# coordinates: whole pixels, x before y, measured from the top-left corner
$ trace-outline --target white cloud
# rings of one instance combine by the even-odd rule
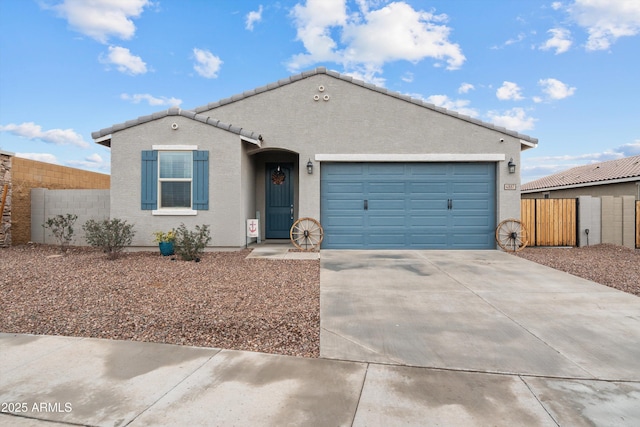
[[[475,90],[475,86],[469,83],[462,83],[458,89],[458,93],[462,94],[466,94],[467,93],[471,90]]]
[[[636,0],[577,0],[567,9],[579,26],[585,27],[589,35],[586,45],[587,51],[606,50],[621,37],[628,36],[634,36],[640,33],[640,2]]]
[[[253,31],[255,22],[261,22],[262,18],[263,7],[264,6],[260,5],[258,10],[249,12],[246,17],[246,23],[245,28],[250,31]]]
[[[467,100],[451,100],[448,96],[444,95],[432,95],[423,100],[429,103],[433,104],[439,107],[445,108],[456,112],[462,114],[472,117],[477,117],[478,113],[475,109],[467,107],[471,102]]]
[[[137,18],[142,14],[144,7],[151,5],[151,0],[63,0],[62,2],[53,6],[43,6],[55,11],[61,17],[66,19],[72,29],[96,40],[101,43],[106,43],[111,36],[126,40],[131,39],[135,33],[136,28],[131,18]]]
[[[553,10],[557,10],[561,9],[563,5],[562,4],[561,2],[553,2],[551,5],[551,6]]]
[[[206,78],[216,78],[219,71],[220,67],[223,62],[220,58],[214,55],[209,51],[201,49],[195,48],[194,47],[193,52],[196,63],[194,64],[194,68],[199,75]]]
[[[501,113],[494,111],[490,111],[488,114],[489,121],[495,125],[504,127],[510,130],[519,131],[525,131],[533,129],[536,119],[528,117],[524,109],[520,108],[514,108]]]
[[[16,157],[18,157],[33,160],[48,163],[61,165],[55,155],[47,153],[16,153]]]
[[[512,82],[504,81],[502,86],[496,90],[496,94],[497,98],[501,100],[522,100],[523,98],[521,94],[521,88],[517,84]]]
[[[129,49],[117,46],[109,46],[109,52],[106,56],[102,54],[99,59],[102,63],[109,65],[110,64],[115,65],[119,72],[133,75],[144,74],[148,71],[146,64],[139,56],[132,55]]]
[[[130,95],[126,93],[120,95],[121,99],[137,104],[142,101],[146,101],[150,106],[179,106],[184,102],[180,99],[170,97],[172,98],[162,97],[155,97],[149,94],[134,94]]]
[[[557,28],[548,30],[548,33],[551,33],[552,37],[543,44],[540,48],[542,50],[546,50],[555,49],[555,55],[560,54],[568,51],[572,44],[572,40],[570,38],[570,31],[562,28]]]
[[[491,47],[491,49],[496,50],[503,49],[504,47],[522,42],[526,37],[524,33],[520,33],[516,38],[506,40],[502,45],[495,45]]]
[[[110,170],[110,162],[104,160],[99,154],[95,153],[82,160],[71,160],[67,162],[67,165],[80,168],[87,169],[102,170],[106,171]]]
[[[406,72],[401,78],[404,82],[410,83],[413,82],[414,78],[414,74],[410,72]]]
[[[599,152],[575,155],[546,156],[540,157],[533,157],[523,161],[522,174],[522,182],[528,182],[559,172],[575,167],[593,163],[597,163],[610,160],[614,160],[632,156],[640,155],[640,139],[633,142]]]
[[[31,122],[26,122],[18,125],[16,124],[0,125],[0,131],[6,132],[32,140],[39,140],[48,143],[52,143],[58,145],[73,145],[84,148],[89,147],[89,143],[86,142],[80,134],[71,129],[52,129],[44,131],[42,130],[41,126]]]
[[[426,58],[434,58],[438,65],[444,65],[451,70],[460,68],[466,59],[462,53],[460,46],[449,41],[451,28],[446,25],[447,16],[416,10],[403,1],[393,2],[379,9],[372,10],[379,2],[356,1],[358,10],[351,13],[347,10],[346,0],[307,0],[305,4],[297,4],[291,12],[297,31],[297,39],[303,43],[306,52],[293,56],[288,65],[290,71],[295,71],[319,62],[332,62],[340,64],[346,69],[345,73],[356,72],[365,77],[365,81],[371,82],[381,74],[385,63],[404,60],[416,63]]]
[[[574,87],[570,87],[564,83],[556,79],[549,78],[547,79],[541,79],[538,83],[541,87],[543,92],[547,95],[548,99],[553,100],[558,100],[566,98],[573,95],[577,89]],[[537,97],[534,100],[536,101],[540,99]]]

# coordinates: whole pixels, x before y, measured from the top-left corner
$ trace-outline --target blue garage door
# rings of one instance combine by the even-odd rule
[[[421,249],[495,249],[494,233],[495,227],[495,163],[322,163],[321,168],[321,221],[325,234],[322,248]]]

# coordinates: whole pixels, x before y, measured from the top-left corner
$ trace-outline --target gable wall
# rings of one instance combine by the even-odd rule
[[[111,188],[111,217],[124,219],[135,224],[136,235],[132,246],[155,246],[152,233],[156,231],[167,231],[183,223],[192,230],[195,225],[207,224],[211,226],[212,245],[238,247],[244,244],[244,210],[248,207],[241,195],[242,181],[248,177],[243,171],[241,155],[242,146],[238,135],[180,116],[171,116],[149,122],[114,133],[111,142],[112,175]],[[199,150],[209,150],[209,211],[200,211],[194,216],[153,216],[151,210],[141,210],[141,151],[151,150],[153,145],[197,145]],[[179,125],[177,130],[170,129],[173,122]]]
[[[299,152],[299,170],[304,171],[309,158],[314,160],[316,154],[412,154],[433,153],[464,154],[505,153],[505,161],[498,164],[497,175],[498,218],[519,217],[519,191],[501,191],[505,182],[519,184],[519,174],[509,175],[506,164],[511,157],[520,166],[520,144],[518,139],[450,116],[322,74],[312,76],[299,81],[199,113],[259,133],[264,137],[263,148],[280,148]],[[313,175],[300,173],[300,216],[320,217],[320,178],[319,163],[314,161],[315,170]],[[320,84],[326,88],[322,93],[318,89]],[[323,95],[329,95],[329,102],[322,99]],[[314,95],[320,95],[320,101],[314,101]]]

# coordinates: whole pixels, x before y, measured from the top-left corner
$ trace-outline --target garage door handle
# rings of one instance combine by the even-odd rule
[[[368,210],[368,200],[364,200],[364,210]]]
[[[448,199],[448,210],[451,210],[452,208],[452,199]]]

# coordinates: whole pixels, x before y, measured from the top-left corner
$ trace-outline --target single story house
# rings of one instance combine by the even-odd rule
[[[640,155],[614,160],[575,167],[522,185],[522,198],[532,199],[537,198],[576,198],[580,196],[590,196],[594,197],[609,196],[619,197],[624,196],[632,196],[636,200],[640,200]]]
[[[293,221],[306,216],[319,220],[324,230],[323,248],[414,248],[495,249],[494,230],[500,220],[520,217],[520,151],[537,146],[536,139],[399,94],[320,67],[192,110],[174,108],[118,124],[93,133],[94,141],[111,148],[111,216],[136,224],[135,246],[152,246],[154,230],[168,230],[183,223],[188,227],[209,223],[214,247],[244,247],[246,240],[246,220],[259,214],[262,239],[288,239]]]

